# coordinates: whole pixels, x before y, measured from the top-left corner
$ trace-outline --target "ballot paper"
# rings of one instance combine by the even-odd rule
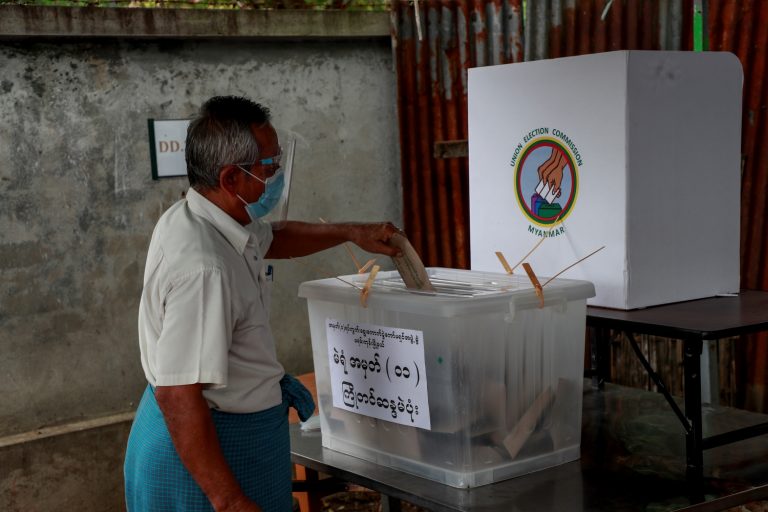
[[[396,232],[390,239],[390,245],[397,247],[401,250],[401,256],[392,257],[395,266],[407,288],[412,289],[431,291],[435,290],[431,282],[421,259],[416,251],[405,236]]]
[[[558,194],[556,190],[550,187],[549,183],[541,180],[537,186],[535,190],[538,195],[545,201],[550,205],[556,199]]]

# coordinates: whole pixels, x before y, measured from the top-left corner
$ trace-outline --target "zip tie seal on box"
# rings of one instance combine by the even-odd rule
[[[513,274],[513,270],[508,263],[506,259],[501,251],[496,251],[495,253],[500,262],[505,270],[507,274],[511,275]]]
[[[527,263],[521,263],[532,284],[534,288],[536,294],[539,299],[540,303],[539,307],[542,308],[544,307],[544,299],[543,288],[533,270],[531,266]]]
[[[512,272],[526,260],[546,239],[545,237],[542,237],[525,256],[518,261],[511,269]]]
[[[541,287],[545,286],[552,281],[557,277],[562,274],[566,271],[580,263],[605,248],[605,246],[601,246],[601,247],[587,255],[570,265],[566,267],[562,270],[558,272],[544,283]]]
[[[361,266],[358,259],[355,256],[349,244],[345,242],[342,245],[349,255],[353,262],[356,272],[360,274],[364,273],[376,260],[375,259],[369,260],[366,264]],[[329,224],[324,218],[318,217],[319,221],[324,224]]]
[[[367,308],[367,300],[370,293],[371,288],[375,279],[376,275],[380,269],[379,265],[374,265],[360,294],[360,299],[362,307]]]
[[[376,261],[376,257],[372,259],[368,260],[363,266],[358,269],[358,273],[361,274],[365,273]]]
[[[515,269],[519,266],[540,246],[548,237],[541,237],[541,239],[533,246],[531,250],[522,257],[511,269],[508,273],[512,274]],[[548,232],[552,232],[552,231],[558,224],[562,224],[562,220],[561,217],[563,212],[561,211],[552,224],[549,228]]]

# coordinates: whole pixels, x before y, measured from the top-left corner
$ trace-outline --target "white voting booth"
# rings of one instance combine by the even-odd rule
[[[495,252],[500,250],[512,266],[545,237],[527,260],[538,276],[551,276],[600,247],[606,247],[565,273],[563,277],[594,282],[597,292],[590,305],[630,309],[736,292],[739,287],[740,163],[742,70],[738,59],[731,53],[621,51],[548,60],[469,69],[469,131],[471,266],[473,270],[503,271]]]

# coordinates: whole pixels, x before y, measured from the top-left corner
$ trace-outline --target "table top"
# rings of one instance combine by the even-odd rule
[[[768,483],[768,435],[707,451],[704,456],[704,478],[695,484],[686,480],[684,434],[678,421],[661,394],[608,384],[604,390],[594,390],[585,383],[580,460],[493,484],[470,489],[456,489],[321,447],[320,432],[302,433],[298,425],[291,425],[292,458],[294,462],[432,510],[439,511],[484,511],[513,510],[518,512],[547,510],[631,512],[653,510],[659,512],[675,510]],[[704,406],[703,414],[705,435],[765,422],[768,416],[729,408]]]
[[[738,296],[728,297],[716,297],[682,302],[633,310],[620,310],[589,306],[587,310],[587,325],[594,327],[621,328],[640,333],[676,338],[693,336],[702,339],[711,340],[768,330],[768,291],[742,291]]]

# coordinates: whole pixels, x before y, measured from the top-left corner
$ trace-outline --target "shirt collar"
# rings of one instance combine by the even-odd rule
[[[186,200],[189,207],[192,212],[210,222],[228,241],[241,255],[253,233],[241,225],[216,205],[192,188],[189,188],[186,195]]]

